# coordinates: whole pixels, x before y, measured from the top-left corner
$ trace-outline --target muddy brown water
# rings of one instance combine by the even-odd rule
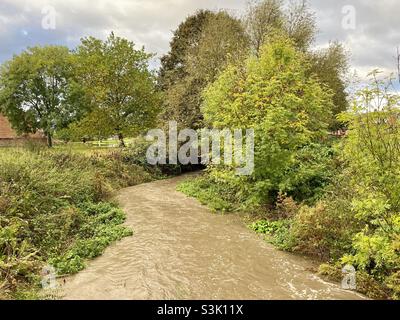
[[[134,235],[116,243],[108,248],[102,256],[88,263],[88,268],[74,276],[67,279],[63,289],[65,299],[251,299],[362,299],[361,295],[343,290],[336,284],[325,282],[310,271],[311,262],[303,258],[279,251],[246,227],[240,218],[234,215],[221,215],[213,213],[194,199],[189,198],[175,190],[177,185],[183,178],[177,178],[154,182],[125,189],[120,192],[118,199],[127,214],[127,223],[134,231]]]

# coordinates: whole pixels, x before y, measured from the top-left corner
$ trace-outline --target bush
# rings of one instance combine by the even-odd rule
[[[268,241],[278,247],[279,249],[287,251],[292,251],[294,244],[293,242],[294,240],[290,232],[291,222],[290,220],[279,220],[275,221],[261,220],[250,225],[251,229],[258,233],[266,235]]]
[[[391,299],[391,293],[389,289],[383,287],[381,283],[380,283],[371,276],[365,272],[357,271],[356,274],[356,279],[357,291],[367,296],[372,299]],[[329,280],[339,282],[343,281],[342,264],[322,264],[319,268],[318,273]]]
[[[296,246],[295,250],[311,255],[325,261],[338,259],[352,248],[352,240],[355,234],[362,229],[362,223],[354,219],[352,212],[348,210],[352,195],[352,191],[346,183],[339,178],[326,191],[326,196],[314,206],[310,207],[306,205],[301,206],[294,217],[291,231],[296,241]]]
[[[189,196],[197,198],[202,204],[207,205],[213,210],[225,212],[230,212],[238,210],[241,197],[238,188],[220,177],[210,174],[206,174],[194,179],[190,179],[182,183],[178,186],[178,190]]]
[[[144,137],[137,137],[134,142],[130,148],[124,152],[126,159],[133,164],[135,164],[145,168],[149,171],[157,175],[161,174],[166,175],[176,175],[181,173],[185,171],[190,171],[189,165],[184,166],[179,164],[174,165],[172,164],[164,164],[150,165],[147,160],[147,151],[153,142],[146,141]]]

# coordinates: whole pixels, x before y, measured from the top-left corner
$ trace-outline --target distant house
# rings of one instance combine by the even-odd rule
[[[26,135],[18,135],[11,125],[7,118],[1,114],[0,115],[0,146],[18,144],[28,140],[32,140],[43,141],[44,137],[41,133]]]
[[[0,138],[1,140],[10,139],[15,139],[17,136],[15,132],[12,128],[11,125],[6,117],[1,114],[0,115]]]

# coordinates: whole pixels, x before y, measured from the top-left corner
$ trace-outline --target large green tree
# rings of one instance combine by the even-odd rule
[[[297,173],[293,168],[297,162],[297,158],[308,145],[321,142],[326,133],[330,111],[332,107],[331,92],[322,87],[316,79],[307,75],[307,61],[305,55],[297,50],[293,42],[285,37],[278,37],[262,47],[259,56],[250,58],[240,65],[230,65],[205,92],[203,110],[207,124],[214,128],[240,128],[247,129],[251,128],[255,130],[255,171],[251,176],[244,178],[235,178],[235,171],[229,166],[216,169],[215,173],[221,177],[221,171],[230,178],[226,181],[235,181],[241,195],[247,194],[247,200],[251,202],[264,203],[271,200],[269,196],[276,195],[278,191],[286,191],[291,188],[293,178]]]
[[[152,55],[145,52],[143,48],[139,50],[135,49],[135,45],[128,40],[118,37],[111,33],[107,40],[103,41],[92,37],[84,38],[76,53],[80,72],[79,77],[84,89],[91,101],[92,109],[88,116],[97,118],[100,113],[102,121],[107,127],[103,132],[111,132],[119,137],[121,146],[125,145],[124,138],[127,134],[133,136],[141,133],[153,125],[159,110],[160,96],[156,88],[155,78],[149,68],[148,64]],[[98,136],[98,128],[94,126],[92,136]],[[84,126],[92,120],[84,119],[80,125]],[[91,127],[87,127],[85,131],[89,134]]]
[[[310,48],[317,33],[316,22],[315,15],[305,0],[300,0],[292,1],[285,7],[284,2],[280,0],[254,0],[249,3],[247,12],[243,21],[248,35],[251,40],[252,51],[257,55],[261,46],[267,43],[273,38],[275,34],[281,34],[285,35],[291,39],[297,49],[306,54],[309,68],[308,74],[317,76],[321,84],[331,89],[334,93],[333,101],[335,106],[332,111],[332,116],[330,120],[330,130],[338,129],[340,125],[336,118],[337,115],[348,108],[346,89],[346,78],[348,70],[348,54],[341,43],[335,42],[331,43],[328,48],[315,51]]]
[[[241,22],[224,11],[219,12],[198,12],[195,20],[199,26],[194,30],[201,30],[200,34],[196,33],[185,40],[185,49],[182,53],[181,60],[177,65],[179,69],[173,69],[171,75],[179,73],[178,77],[169,77],[170,80],[164,88],[165,93],[164,108],[161,119],[165,122],[172,120],[177,121],[180,127],[202,128],[203,123],[203,119],[200,109],[202,101],[202,92],[207,85],[215,80],[218,75],[226,66],[230,62],[243,60],[248,50],[248,40]],[[189,17],[187,23],[191,23],[194,17]]]
[[[194,14],[186,18],[178,27],[174,32],[170,45],[170,51],[161,58],[161,65],[158,80],[160,86],[163,90],[167,90],[172,85],[183,78],[187,75],[186,66],[186,57],[190,49],[197,46],[201,36],[209,17],[215,14],[208,10],[199,10]]]
[[[32,47],[4,64],[1,69],[0,80],[0,102],[1,110],[8,118],[16,130],[21,133],[33,133],[41,129],[47,137],[48,145],[53,146],[52,138],[56,130],[63,128],[80,117],[84,112],[86,103],[81,86],[77,83],[75,61],[68,48],[60,46],[49,46],[45,47]]]

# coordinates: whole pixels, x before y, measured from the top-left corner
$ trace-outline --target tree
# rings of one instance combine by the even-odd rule
[[[71,140],[78,141],[82,141],[95,139],[99,141],[107,138],[111,136],[115,133],[113,126],[110,126],[110,120],[107,111],[99,108],[95,108],[94,110],[89,113],[81,120],[77,122],[72,123],[68,128],[63,131],[63,134]]]
[[[335,105],[330,122],[330,127],[332,131],[339,128],[340,124],[336,119],[336,115],[346,110],[348,106],[346,90],[346,83],[345,79],[348,71],[348,55],[344,48],[339,42],[332,42],[328,48],[313,52],[310,48],[316,33],[315,15],[310,9],[306,1],[291,1],[286,10],[282,1],[276,0],[263,0],[261,1],[254,1],[250,3],[244,22],[249,37],[251,41],[253,51],[257,53],[262,45],[266,43],[277,34],[285,35],[293,41],[297,49],[305,53],[308,57],[308,65],[310,66],[309,75],[316,75],[320,81],[322,85],[326,86],[334,92],[333,101]]]
[[[158,83],[161,89],[166,90],[178,81],[182,79],[187,75],[186,68],[186,57],[190,48],[197,46],[208,18],[214,14],[208,10],[200,10],[188,17],[185,21],[180,24],[173,34],[173,37],[170,43],[170,50],[168,54],[164,55],[161,59],[161,65],[158,78]]]
[[[346,78],[348,70],[348,54],[344,48],[343,45],[337,42],[332,42],[327,49],[323,49],[315,52],[310,52],[308,55],[308,59],[311,67],[310,70],[310,75],[316,75],[322,84],[326,86],[334,92],[333,99],[334,107],[332,110],[332,118],[330,121],[330,130],[338,130],[343,125],[336,118],[337,115],[347,110],[349,106],[348,103],[346,89]]]
[[[286,8],[281,0],[252,0],[248,5],[247,11],[243,21],[250,39],[253,52],[257,55],[262,45],[264,44],[276,33],[284,34],[293,40],[296,47],[304,52],[308,50],[315,37],[316,31],[316,26],[315,15],[310,9],[306,0],[292,0]]]
[[[137,135],[153,125],[159,110],[160,96],[156,88],[155,79],[148,67],[149,59],[153,56],[142,49],[137,51],[133,43],[125,39],[118,37],[111,33],[106,42],[92,37],[82,39],[82,43],[77,50],[77,57],[80,70],[79,78],[85,91],[90,99],[93,107],[92,111],[88,116],[89,118],[101,114],[103,121],[105,116],[108,120],[102,122],[108,126],[105,130],[118,136],[121,146],[125,146],[124,135]],[[92,136],[98,136],[98,130],[94,126]],[[92,120],[85,119],[86,124]],[[90,126],[86,130],[90,133]]]
[[[185,46],[185,50],[182,54],[178,69],[174,71],[180,74],[180,77],[176,78],[165,86],[165,92],[164,111],[161,118],[163,122],[173,120],[177,121],[179,126],[183,128],[188,127],[196,129],[202,127],[203,121],[203,117],[200,108],[202,101],[202,91],[209,83],[213,82],[218,75],[230,61],[239,60],[243,57],[248,48],[248,41],[240,21],[232,17],[224,11],[209,13],[208,11],[206,18],[201,21],[201,34],[194,33],[192,40],[186,39],[184,40],[192,45]],[[190,16],[189,20],[194,19]]]
[[[398,80],[400,84],[400,51],[398,46],[397,48],[397,54],[396,58],[397,60],[397,64]]]
[[[18,132],[25,133],[33,133],[42,129],[47,138],[49,148],[53,145],[52,138],[55,131],[63,128],[80,117],[85,110],[86,102],[83,92],[76,78],[76,71],[74,59],[68,48],[60,46],[48,46],[44,47],[34,47],[27,50],[2,66],[0,78],[1,87],[0,96],[0,104],[4,113]]]
[[[219,11],[208,17],[197,46],[192,46],[188,51],[186,58],[187,70],[189,75],[195,76],[200,79],[205,83],[213,82],[221,71],[225,68],[227,64],[245,59],[248,53],[249,42],[243,26],[240,20],[233,17],[225,11]]]
[[[231,177],[226,181],[235,181],[241,195],[247,194],[247,201],[263,204],[270,202],[279,191],[285,191],[291,180],[291,175],[297,175],[293,167],[296,157],[304,153],[299,152],[305,147],[313,143],[320,143],[326,137],[329,115],[332,107],[331,92],[322,87],[316,79],[307,75],[307,61],[305,55],[297,50],[291,40],[284,37],[278,37],[261,47],[259,57],[252,57],[240,65],[231,65],[205,90],[203,110],[206,123],[215,128],[253,128],[255,132],[255,170],[252,176],[245,178],[234,177],[235,173],[230,167],[217,168],[214,170],[223,172],[219,176]]]
[[[309,6],[306,0],[297,0],[299,1],[291,0],[288,11],[286,13],[285,25],[285,29],[288,35],[294,42],[297,48],[305,52],[310,46],[314,40],[316,33],[316,22],[315,13],[311,11]]]
[[[361,226],[352,237],[352,247],[340,261],[344,264],[352,264],[360,271],[366,272],[380,282],[392,289],[393,297],[398,299],[400,295],[399,269],[400,265],[399,245],[400,237],[400,203],[399,199],[400,189],[399,173],[400,159],[400,95],[393,89],[393,79],[380,79],[378,70],[374,70],[370,75],[371,79],[369,84],[357,92],[348,112],[341,115],[342,120],[347,122],[349,130],[341,148],[345,166],[341,174],[352,191],[347,210],[353,220],[358,222]]]
[[[284,15],[282,11],[282,0],[267,0],[265,1],[252,1],[248,3],[248,8],[244,20],[244,24],[251,43],[252,48],[255,54],[258,55],[260,48],[275,31],[275,30],[283,28],[284,19]]]

